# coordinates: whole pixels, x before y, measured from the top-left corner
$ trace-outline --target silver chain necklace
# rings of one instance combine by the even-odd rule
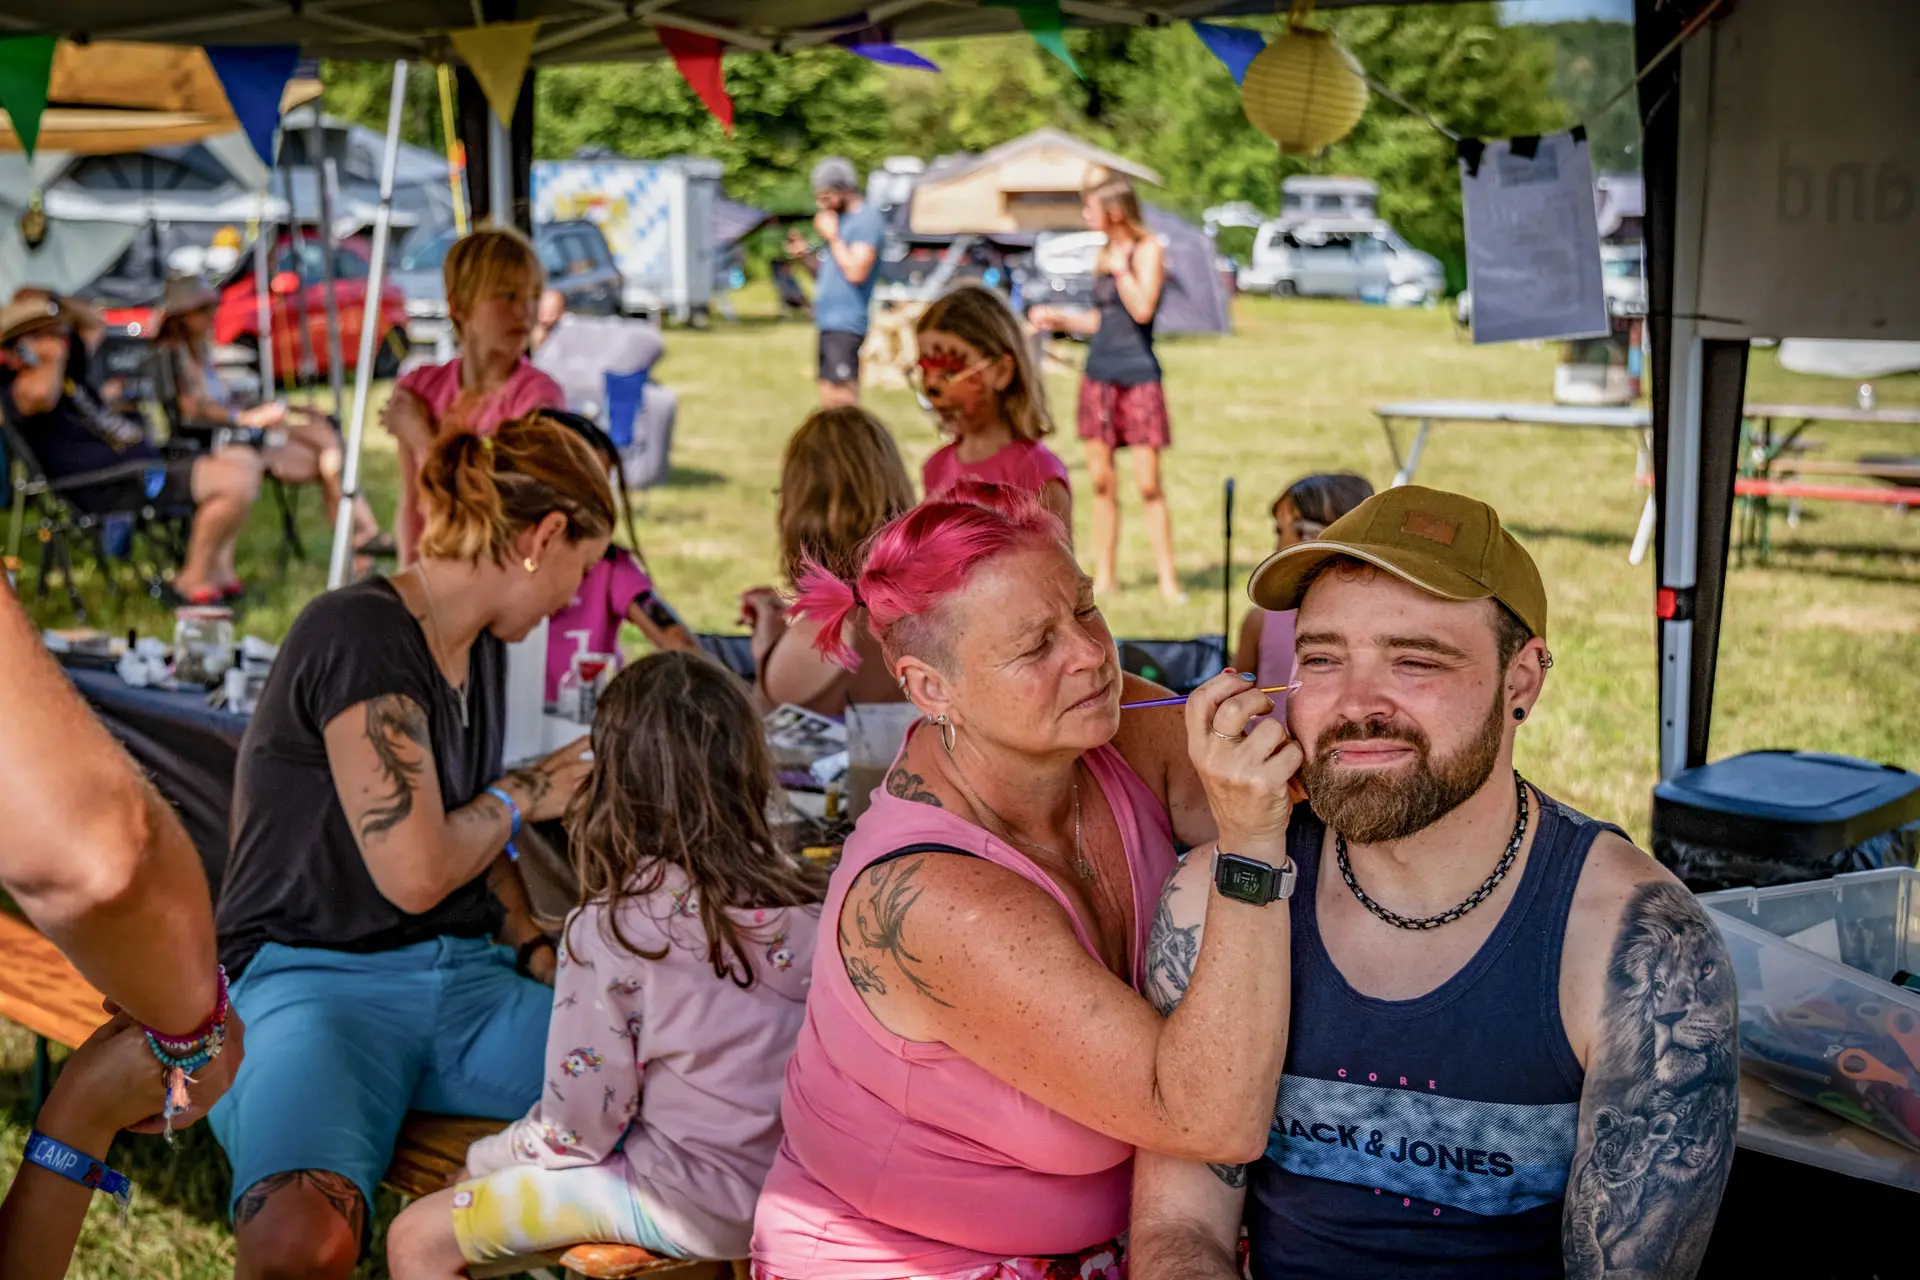
[[[1072,786],[1074,828],[1074,851],[1070,859],[1062,852],[1048,845],[1015,836],[1005,821],[978,796],[967,782],[956,764],[953,770],[954,776],[971,803],[985,816],[990,819],[998,834],[1006,843],[1041,850],[1071,865],[1084,881],[1091,884],[1098,880],[1097,870],[1084,854],[1082,846],[1082,835],[1079,772],[1076,764]]]
[[[1376,917],[1397,928],[1417,931],[1434,929],[1457,920],[1485,901],[1505,878],[1512,866],[1525,834],[1530,814],[1525,780],[1515,771],[1514,775],[1518,802],[1518,815],[1513,832],[1501,858],[1492,872],[1467,899],[1445,912],[1419,919],[1401,916],[1385,908],[1370,898],[1358,884],[1353,873],[1344,836],[1336,832],[1334,844],[1338,868],[1343,880],[1358,901]]]
[[[440,651],[436,656],[436,667],[447,649],[437,618],[437,608],[430,582],[423,565],[415,565],[413,571],[422,588],[428,608],[428,621],[432,631],[434,648]],[[440,670],[441,678],[456,694],[459,719],[463,729],[470,727],[468,696],[469,680],[463,680],[456,686],[445,677],[444,670]]]

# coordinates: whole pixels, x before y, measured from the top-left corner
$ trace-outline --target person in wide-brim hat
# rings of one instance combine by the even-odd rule
[[[335,511],[340,503],[344,450],[338,429],[327,417],[310,409],[290,407],[273,399],[247,408],[234,403],[213,362],[221,295],[195,275],[168,279],[162,297],[156,343],[172,362],[174,396],[179,418],[192,423],[260,429],[269,433],[263,452],[269,471],[284,484],[315,484],[321,491],[326,511]],[[363,555],[392,554],[392,543],[382,535],[375,517],[363,497],[354,499],[354,544]]]
[[[56,326],[74,327],[78,318],[60,298],[39,290],[21,290],[0,309],[0,346],[9,346],[22,337]]]

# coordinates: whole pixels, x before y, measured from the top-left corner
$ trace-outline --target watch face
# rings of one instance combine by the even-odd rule
[[[1248,859],[1228,855],[1220,858],[1216,873],[1216,884],[1223,894],[1242,901],[1264,903],[1271,898],[1272,869]]]

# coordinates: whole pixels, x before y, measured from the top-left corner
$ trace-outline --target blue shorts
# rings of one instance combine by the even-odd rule
[[[539,1095],[552,990],[516,973],[512,951],[480,939],[442,938],[389,952],[358,954],[266,944],[231,988],[232,1005],[245,1023],[245,1058],[229,1093],[212,1109],[208,1121],[233,1166],[232,1204],[261,1179],[296,1170],[326,1170],[352,1179],[368,1205],[390,1162],[400,1126],[409,1110],[510,1120],[523,1116]]]

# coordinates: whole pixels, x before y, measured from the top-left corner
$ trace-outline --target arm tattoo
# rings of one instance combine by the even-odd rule
[[[428,760],[431,756],[428,722],[423,709],[402,694],[380,695],[366,702],[366,737],[373,750],[381,777],[389,792],[369,808],[361,816],[359,835],[363,842],[386,834],[409,817],[413,809],[415,785],[423,772],[424,760],[402,758],[403,744],[413,743]]]
[[[1225,1186],[1235,1189],[1244,1189],[1248,1182],[1248,1167],[1243,1164],[1219,1164],[1209,1163],[1208,1168]]]
[[[1700,1265],[1732,1160],[1737,1113],[1736,999],[1733,975],[1721,939],[1691,895],[1676,883],[1642,884],[1631,898],[1609,961],[1600,1035],[1584,1088],[1579,1141],[1569,1178],[1563,1225],[1566,1274],[1572,1280],[1628,1276],[1692,1277]]]
[[[909,772],[903,764],[895,767],[886,777],[885,788],[888,794],[898,798],[939,808],[943,807],[937,794],[926,788],[924,779],[920,774]]]
[[[922,960],[908,949],[904,937],[906,917],[923,892],[913,881],[925,859],[924,855],[881,864],[867,871],[862,877],[870,889],[863,902],[852,903],[854,929],[867,957],[848,954],[849,939],[843,923],[838,934],[849,982],[862,993],[887,994],[887,984],[872,962],[873,954],[889,958],[913,989],[942,1007],[954,1007],[934,993],[932,985],[915,970]]]
[[[294,1170],[264,1177],[248,1188],[235,1206],[234,1219],[236,1227],[246,1227],[274,1199],[282,1193],[304,1188],[316,1193],[349,1224],[357,1248],[368,1216],[360,1191],[351,1179],[333,1172],[322,1170]]]
[[[1171,1014],[1187,990],[1197,958],[1200,923],[1182,927],[1175,924],[1170,909],[1170,902],[1179,889],[1177,884],[1170,882],[1161,896],[1151,923],[1147,954],[1147,995],[1163,1017]]]
[[[1147,996],[1163,1016],[1170,1016],[1188,990],[1197,958],[1201,921],[1188,926],[1176,925],[1170,909],[1170,901],[1180,891],[1178,884],[1170,881],[1161,896],[1151,923],[1147,954]],[[1246,1165],[1209,1163],[1208,1168],[1228,1188],[1244,1189],[1248,1183]]]

